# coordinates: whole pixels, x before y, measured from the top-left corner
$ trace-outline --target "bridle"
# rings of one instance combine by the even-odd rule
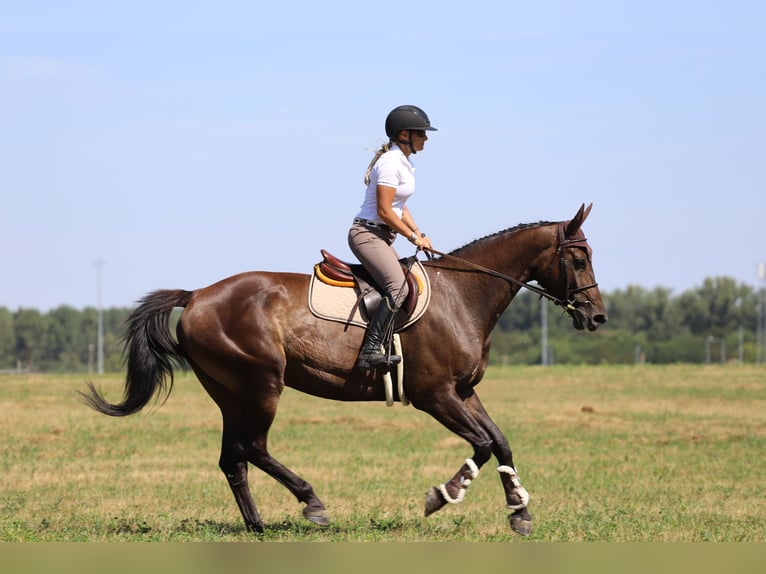
[[[565,249],[578,244],[585,244],[587,241],[586,237],[567,238],[564,231],[565,223],[561,223],[558,227],[558,243],[556,251],[549,265],[549,269],[553,264],[557,255],[559,259],[559,274],[564,276],[565,286],[565,291],[567,299],[564,303],[560,300],[553,302],[570,310],[574,310],[575,296],[589,289],[597,287],[599,283],[593,283],[588,285],[571,288],[570,286],[568,269],[567,268],[568,262],[565,256]],[[590,252],[587,246],[585,248],[589,263],[590,261]],[[586,300],[585,303],[590,305],[590,300]]]
[[[580,286],[570,287],[568,267],[568,262],[565,256],[565,249],[587,242],[586,237],[567,238],[564,231],[565,223],[560,223],[558,229],[558,244],[549,268],[553,265],[557,256],[559,260],[559,272],[564,276],[566,299],[559,298],[544,289],[519,280],[489,268],[480,265],[459,257],[433,249],[428,250],[427,254],[434,254],[446,259],[450,259],[489,275],[502,279],[510,283],[527,289],[563,308],[570,312],[575,311],[576,295],[589,289],[597,287],[599,283],[593,283],[586,286]],[[590,304],[591,300],[586,300],[584,304]]]

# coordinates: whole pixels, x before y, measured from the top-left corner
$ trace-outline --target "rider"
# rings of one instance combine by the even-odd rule
[[[406,204],[415,189],[414,167],[409,157],[424,149],[428,131],[436,131],[425,112],[416,106],[402,105],[392,110],[386,118],[385,129],[389,141],[378,150],[368,167],[365,179],[366,189],[363,203],[349,231],[348,238],[350,249],[384,292],[384,300],[370,320],[356,365],[359,370],[367,370],[388,362],[381,350],[382,340],[396,313],[408,293],[405,277],[392,243],[400,233],[419,249],[431,250],[432,246],[429,238],[419,230]],[[401,362],[401,356],[393,355],[387,360],[393,363]]]

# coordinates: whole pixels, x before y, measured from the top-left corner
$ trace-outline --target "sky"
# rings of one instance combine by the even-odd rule
[[[64,305],[126,307],[157,288],[197,289],[239,272],[254,270],[310,272],[322,247],[349,260],[346,232],[363,198],[363,174],[373,151],[384,141],[384,116],[398,104],[423,107],[438,130],[415,157],[417,188],[408,205],[437,250],[447,251],[519,223],[570,219],[582,203],[595,204],[584,228],[594,253],[594,269],[602,290],[664,287],[677,295],[721,275],[760,288],[757,265],[766,260],[766,76],[764,72],[766,3],[758,1],[453,1],[384,2],[112,1],[0,1],[0,307],[48,310]],[[412,253],[403,237],[395,245],[403,257]]]

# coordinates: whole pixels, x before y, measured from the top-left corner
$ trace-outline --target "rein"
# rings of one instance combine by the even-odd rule
[[[549,300],[558,306],[570,311],[575,311],[575,305],[574,295],[595,287],[599,284],[595,283],[586,286],[570,289],[569,284],[568,275],[566,272],[566,260],[564,256],[564,248],[577,243],[585,242],[586,238],[565,239],[561,237],[563,228],[559,227],[559,241],[556,252],[560,259],[561,271],[565,277],[566,285],[567,300],[562,300],[543,289],[467,260],[456,256],[433,249],[428,250],[428,253],[435,254],[447,259],[450,259],[489,275],[502,279],[510,283],[527,289]]]
[[[484,273],[504,280],[508,282],[527,289],[537,294],[541,297],[547,298],[555,304],[570,310],[575,310],[571,302],[562,300],[549,293],[543,289],[501,273],[456,256],[433,249],[429,249],[428,252],[460,263],[466,266],[480,271]]]

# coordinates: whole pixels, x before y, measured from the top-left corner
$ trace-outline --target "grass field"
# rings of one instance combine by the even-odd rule
[[[270,452],[311,483],[331,514],[332,526],[323,529],[302,519],[301,506],[281,485],[254,468],[250,473],[251,487],[268,530],[259,536],[246,532],[226,481],[218,468],[220,417],[217,408],[192,376],[179,375],[168,403],[132,417],[114,419],[92,412],[78,402],[75,391],[83,387],[83,376],[0,375],[0,424],[3,450],[0,460],[0,541],[509,541],[766,541],[766,369],[753,366],[698,366],[500,367],[491,369],[478,389],[483,403],[509,438],[522,479],[531,496],[530,510],[535,519],[533,535],[525,539],[511,533],[494,459],[484,467],[460,505],[450,505],[428,518],[422,517],[425,491],[451,477],[471,451],[466,444],[423,413],[407,407],[325,401],[286,390],[270,438]],[[121,377],[112,374],[95,379],[112,401],[120,397]]]

